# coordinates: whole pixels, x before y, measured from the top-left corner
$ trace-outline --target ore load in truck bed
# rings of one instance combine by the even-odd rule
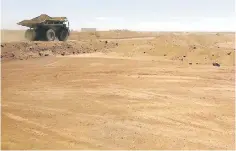
[[[51,17],[45,14],[41,14],[41,15],[30,20],[24,20],[20,22],[16,23],[19,25],[28,27],[32,28],[34,26],[38,24],[40,24],[48,20],[55,21],[64,21],[68,19],[65,17]]]

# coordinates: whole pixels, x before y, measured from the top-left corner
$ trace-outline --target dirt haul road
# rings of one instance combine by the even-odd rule
[[[234,65],[226,62],[219,67],[206,63],[186,62],[182,60],[170,60],[167,53],[167,57],[146,55],[151,52],[142,53],[130,57],[129,53],[125,58],[120,55],[126,44],[119,44],[120,48],[114,48],[114,52],[106,53],[85,54],[77,56],[63,56],[59,57],[49,56],[35,59],[7,61],[2,63],[2,149],[167,149],[234,149]],[[144,49],[139,45],[136,51]],[[140,40],[138,43],[144,45]],[[186,58],[191,57],[190,53]]]

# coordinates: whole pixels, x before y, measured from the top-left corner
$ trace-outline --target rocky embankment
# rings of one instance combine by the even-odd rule
[[[97,40],[95,41],[82,41],[84,42],[78,41],[58,42],[16,42],[2,43],[1,46],[1,58],[3,61],[8,60],[14,60],[16,59],[23,60],[31,58],[35,58],[42,57],[60,55],[64,56],[65,55],[70,55],[74,54],[74,55],[83,53],[102,52],[106,52],[111,51],[109,50],[118,46],[118,43],[106,41]]]

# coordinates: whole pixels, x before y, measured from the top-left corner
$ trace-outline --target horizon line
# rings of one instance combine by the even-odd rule
[[[71,31],[76,32],[94,32],[98,31],[96,32],[107,31],[121,31],[136,32],[187,32],[191,33],[196,32],[213,33],[236,33],[236,31],[226,30],[211,30],[213,31],[207,30],[139,30],[123,29],[111,29],[101,30],[94,28],[97,30],[93,31],[81,31],[81,28],[80,30],[78,29],[70,29]],[[3,30],[14,31],[24,31],[27,29],[13,29],[1,28],[0,30],[3,31]],[[88,29],[90,29],[89,27]]]

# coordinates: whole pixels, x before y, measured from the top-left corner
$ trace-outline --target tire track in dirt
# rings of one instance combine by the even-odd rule
[[[96,148],[100,145],[99,144],[97,140],[90,139],[92,138],[88,138],[81,136],[80,135],[79,140],[75,138],[71,137],[70,138],[68,134],[64,134],[61,130],[60,132],[49,128],[48,127],[36,122],[30,120],[22,117],[21,116],[6,112],[2,114],[6,116],[8,116],[7,117],[16,121],[17,122],[23,122],[27,124],[36,126],[38,128],[37,133],[41,135],[49,135],[51,138],[52,136],[62,141],[67,142],[73,143],[79,145],[81,149],[84,148]]]

